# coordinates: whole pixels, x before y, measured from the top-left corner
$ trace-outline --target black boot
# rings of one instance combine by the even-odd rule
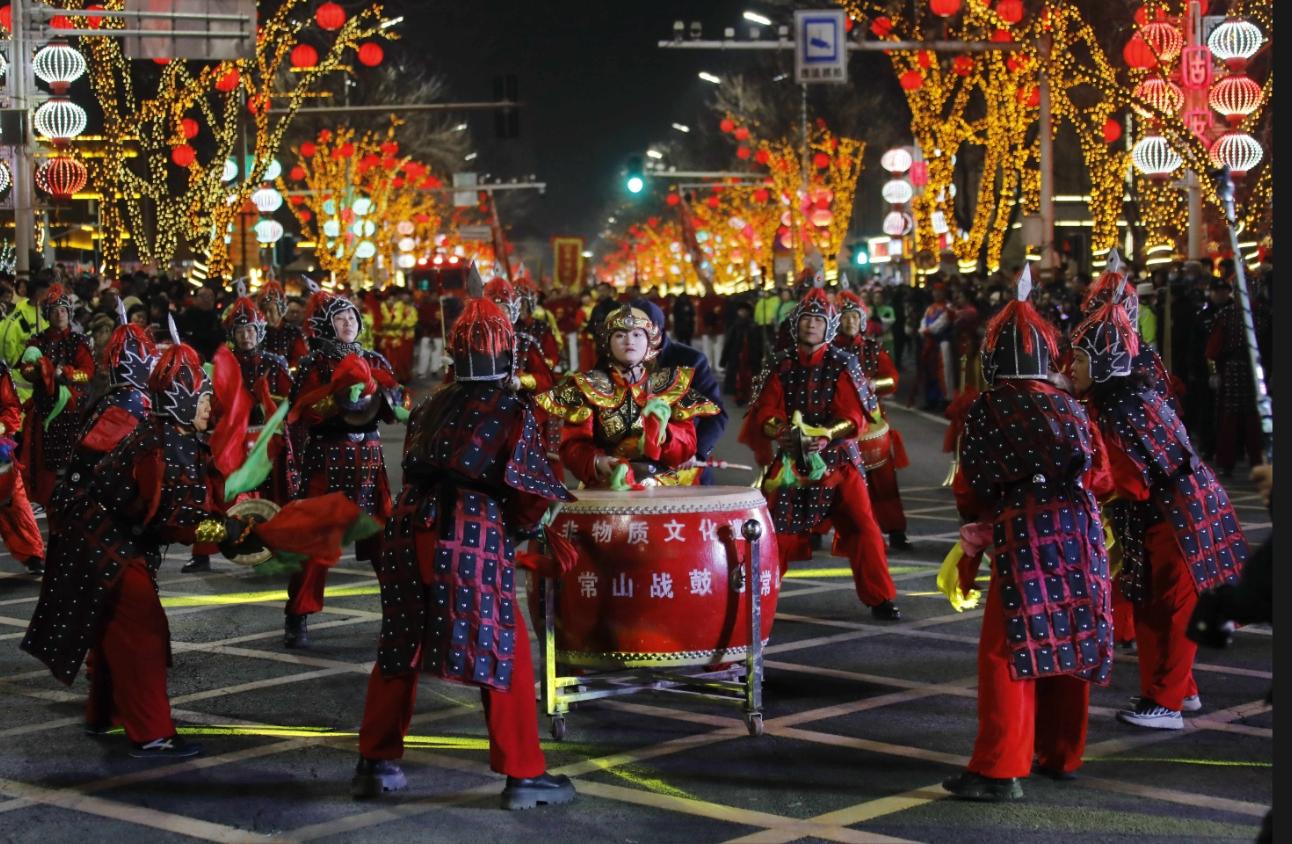
[[[946,780],[941,784],[945,790],[962,799],[989,802],[1017,801],[1023,799],[1023,791],[1018,778],[999,779],[986,777],[969,771],[965,771],[957,776]]]
[[[211,569],[209,555],[204,555],[194,554],[188,563],[183,566],[181,570],[184,573],[192,573],[209,572]]]
[[[377,797],[386,792],[393,792],[405,789],[407,785],[406,776],[395,762],[387,760],[373,760],[360,756],[352,779],[351,794],[356,799],[369,799]]]
[[[310,647],[311,643],[308,632],[307,615],[300,615],[286,614],[285,619],[285,626],[284,645],[289,648],[298,648],[302,649]]]
[[[538,777],[526,778],[517,778],[508,776],[506,785],[501,796],[501,807],[507,810],[521,810],[533,808],[539,805],[556,805],[571,802],[576,794],[573,784],[566,775],[552,775],[545,772]]]
[[[889,542],[890,550],[894,550],[907,551],[913,548],[904,531],[893,531],[889,533]]]
[[[901,619],[901,613],[897,606],[890,600],[887,600],[878,605],[871,607],[871,611],[874,618],[885,621],[897,621]]]
[[[44,575],[44,560],[40,557],[34,556],[25,561],[25,566],[29,574],[40,576]]]

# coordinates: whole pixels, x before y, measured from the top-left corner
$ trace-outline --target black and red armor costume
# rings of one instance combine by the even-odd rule
[[[22,424],[22,405],[7,364],[0,360],[0,538],[13,557],[24,564],[31,574],[42,574],[45,551],[44,542],[27,494],[20,467],[16,460],[16,444],[13,437]]]
[[[221,542],[243,533],[243,524],[212,512],[207,481],[209,453],[200,435],[210,388],[196,351],[183,343],[166,349],[151,376],[152,416],[139,424],[72,492],[77,519],[69,519],[53,538],[40,598],[21,647],[44,663],[58,680],[70,685],[89,651],[90,688],[86,711],[87,729],[102,733],[119,723],[135,746],[134,756],[185,756],[198,751],[175,736],[165,680],[170,659],[169,634],[165,613],[158,597],[156,578],[165,545]]]
[[[892,425],[881,403],[879,413],[888,427],[888,450],[881,463],[867,465],[865,474],[873,511],[880,529],[889,535],[892,548],[910,548],[906,536],[907,522],[901,499],[896,470],[906,467],[909,463],[900,434]],[[839,294],[839,308],[841,317],[850,311],[858,313],[862,330],[851,336],[841,329],[833,341],[835,345],[855,355],[876,397],[896,395],[898,387],[899,374],[880,337],[865,330],[869,322],[867,309],[860,297],[848,290]]]
[[[538,300],[538,290],[528,278],[522,277],[513,284],[522,306],[519,318],[514,322],[518,336],[522,334],[530,336],[536,342],[549,369],[554,370],[560,367],[563,342]]]
[[[968,410],[961,440],[957,505],[964,520],[991,526],[991,574],[978,653],[978,735],[967,771],[943,784],[953,795],[981,799],[1019,799],[1023,793],[1017,780],[1030,774],[1034,753],[1040,770],[1063,777],[1080,766],[1086,735],[1090,683],[1106,684],[1112,669],[1113,643],[1108,565],[1097,501],[1092,491],[1107,487],[1107,465],[1097,462],[1096,431],[1079,402],[1047,381],[1056,349],[1055,330],[1026,302],[1031,276],[1026,270],[1017,295],[988,325],[982,351],[983,373],[988,385]],[[968,594],[977,572],[980,555],[960,570],[960,588]]]
[[[283,319],[287,305],[285,293],[280,285],[273,281],[265,281],[257,293],[256,304],[267,319],[262,350],[286,358],[289,367],[294,368],[309,350],[305,335],[299,327],[287,322]]]
[[[543,779],[546,768],[538,737],[530,647],[515,591],[515,544],[520,533],[536,529],[550,502],[573,500],[549,465],[528,395],[508,389],[514,332],[509,318],[488,299],[469,300],[448,341],[456,370],[475,374],[442,386],[414,411],[408,429],[403,462],[404,484],[392,517],[388,520],[378,574],[381,585],[383,618],[378,657],[371,673],[360,734],[360,760],[354,781],[355,796],[368,797],[403,786],[403,777],[392,761],[403,756],[403,741],[413,713],[419,673],[480,687],[489,734],[491,768],[509,777],[508,791],[516,792],[516,781]],[[545,778],[552,792],[574,793],[566,780]]]
[[[1186,698],[1197,698],[1197,687],[1191,673],[1197,645],[1185,635],[1199,592],[1237,581],[1250,552],[1238,519],[1226,493],[1207,464],[1199,458],[1175,410],[1134,367],[1138,337],[1124,311],[1113,301],[1104,305],[1073,332],[1076,361],[1086,365],[1091,383],[1082,396],[1102,434],[1115,488],[1104,508],[1122,553],[1121,588],[1135,604],[1134,621],[1139,655],[1141,695],[1137,706],[1119,713],[1119,719],[1140,725],[1176,729],[1183,726],[1180,716]]]
[[[361,327],[362,315],[350,300],[323,291],[312,295],[307,316],[314,348],[299,364],[292,390],[293,409],[287,420],[298,428],[300,439],[298,497],[314,497],[332,492],[342,492],[368,515],[383,521],[390,516],[392,505],[378,424],[395,421],[405,409],[406,396],[382,354],[362,348],[357,342],[339,340],[333,320],[350,311]],[[328,567],[307,560],[289,582],[286,610],[286,644],[291,647],[306,647],[309,641],[304,617],[322,610]],[[380,550],[380,534],[356,543],[356,558],[376,563]]]
[[[552,368],[554,361],[549,361],[540,337],[521,328],[521,317],[524,305],[520,292],[508,281],[501,277],[494,277],[483,288],[484,297],[492,301],[513,323],[515,334],[512,385],[533,394],[545,392],[554,386],[556,378]],[[541,329],[541,320],[530,320],[532,327]]]
[[[286,401],[292,394],[293,381],[288,359],[267,349],[268,326],[264,316],[250,298],[240,297],[224,311],[222,319],[241,377],[241,387],[249,394],[251,407],[246,434],[248,450],[254,445],[254,440],[279,403]],[[273,466],[270,476],[255,493],[281,505],[294,498],[300,483],[290,437],[277,433],[269,447]],[[253,349],[243,349],[235,334],[243,326],[249,326],[255,332],[256,344]]]
[[[1131,325],[1138,334],[1139,299],[1134,286],[1126,282],[1125,268],[1114,250],[1107,259],[1107,269],[1091,284],[1082,303],[1082,320],[1088,319],[1105,304],[1114,300],[1119,301]],[[1163,399],[1171,403],[1176,414],[1180,414],[1179,394],[1183,384],[1169,374],[1161,357],[1153,345],[1137,341],[1137,347],[1132,356],[1132,369],[1146,373],[1153,388]],[[1066,369],[1070,362],[1070,358],[1061,362],[1061,369]]]
[[[61,285],[54,284],[41,308],[50,326],[32,337],[23,356],[19,371],[34,390],[24,419],[20,458],[28,493],[32,500],[47,508],[56,485],[69,464],[80,433],[80,423],[95,366],[89,338],[66,327],[58,328],[53,324],[55,311],[64,310],[70,327],[73,304]],[[63,407],[52,420],[46,421],[60,403],[60,387],[66,388],[68,395]]]
[[[650,477],[665,485],[691,485],[699,482],[700,471],[682,466],[696,456],[696,418],[720,414],[720,408],[692,388],[695,370],[686,366],[654,368],[653,363],[659,352],[660,330],[645,311],[624,304],[610,313],[597,329],[599,357],[610,362],[606,368],[568,375],[552,389],[535,397],[540,410],[563,421],[560,449],[561,463],[587,486],[605,486],[608,481],[597,473],[597,459],[604,456],[629,463],[631,478],[639,483]],[[645,358],[635,370],[615,360],[610,350],[610,339],[616,332],[639,330],[646,333],[648,347]],[[667,406],[663,420],[650,409],[662,405]]]
[[[820,288],[812,288],[788,319],[796,337],[803,337],[803,323],[812,317],[824,320],[826,327],[821,344],[813,346],[801,341],[795,347],[778,351],[762,374],[738,439],[751,448],[765,470],[762,486],[775,524],[782,575],[791,561],[811,558],[809,534],[828,518],[836,533],[835,550],[849,558],[858,597],[881,618],[895,620],[901,616],[893,602],[897,591],[890,576],[883,536],[874,516],[864,477],[865,470],[857,440],[879,416],[878,402],[856,356],[832,345],[841,315]],[[808,455],[808,442],[816,441],[818,466],[812,471]]]

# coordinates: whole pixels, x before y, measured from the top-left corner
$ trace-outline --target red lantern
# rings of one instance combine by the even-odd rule
[[[816,153],[813,158],[813,164],[816,169],[826,169],[830,164],[830,157],[823,153]]]
[[[974,65],[973,59],[967,56],[958,56],[953,60],[952,69],[955,74],[963,77],[968,75],[972,72]]]
[[[298,206],[304,205],[305,201],[305,196],[294,195],[288,197],[288,201],[291,205],[300,207]]]
[[[171,62],[171,58],[161,57],[154,57],[153,59],[154,63],[160,66],[166,66]]]
[[[1016,93],[1016,97],[1019,102],[1026,102],[1027,107],[1032,108],[1038,107],[1040,102],[1039,87],[1034,86],[1019,88]]]
[[[751,152],[747,146],[742,145],[736,149],[736,157],[742,160],[746,160],[750,158]]]
[[[917,62],[921,68],[928,69],[932,66],[933,62],[932,53],[924,49],[917,54]]]
[[[405,183],[405,179],[402,177],[397,177],[393,179],[392,184],[394,188],[402,188]]]
[[[380,45],[374,42],[366,42],[358,48],[357,54],[359,62],[368,67],[375,67],[381,64],[384,58],[384,51]]]
[[[1123,57],[1128,67],[1135,69],[1149,69],[1155,67],[1157,63],[1157,58],[1141,34],[1135,33],[1128,41],[1123,50]]]
[[[300,181],[305,179],[307,174],[304,168],[299,165],[293,166],[289,172],[289,177],[295,181]]]
[[[346,142],[337,150],[341,157],[348,158],[354,154],[355,148],[354,144],[351,142]]]
[[[73,25],[71,21],[67,16],[61,15],[54,15],[49,22],[49,26],[54,29],[72,29]]]
[[[383,155],[387,157],[395,156],[399,151],[399,146],[397,142],[389,141],[381,144],[380,149]]]
[[[940,17],[949,17],[956,14],[960,11],[961,5],[960,0],[930,0],[929,6],[931,11],[936,15]]]
[[[754,160],[759,164],[766,165],[770,158],[770,155],[766,149],[761,148],[754,153]]]
[[[181,121],[181,129],[186,139],[193,139],[199,132],[199,126],[196,120],[189,118],[183,118]]]
[[[442,181],[437,177],[433,175],[429,175],[422,183],[421,187],[427,189],[436,189],[442,187]]]
[[[0,24],[2,24],[5,30],[12,33],[12,10],[10,5],[7,4],[0,8]]]
[[[171,159],[177,166],[186,168],[192,165],[196,159],[196,153],[193,147],[187,144],[180,144],[172,148],[171,155]]]
[[[317,150],[315,144],[311,142],[304,142],[299,146],[299,151],[302,156],[306,158],[310,158],[314,156]]]
[[[719,197],[715,195],[716,196],[711,196],[706,199],[706,205],[711,208],[715,208],[719,207],[720,202]]]
[[[291,52],[290,57],[291,67],[303,69],[316,67],[318,63],[318,54],[316,49],[311,45],[302,43],[295,46]]]
[[[253,115],[257,115],[268,109],[270,104],[268,95],[256,95],[249,98],[247,104],[248,111]]]
[[[312,218],[312,212],[307,209],[303,209],[298,212],[298,217],[301,222],[309,222]]]
[[[1109,118],[1105,123],[1102,130],[1103,137],[1106,143],[1110,144],[1115,142],[1122,136],[1122,128],[1119,122],[1115,119]]]
[[[891,33],[893,25],[891,19],[885,16],[879,16],[871,23],[870,28],[872,34],[879,38],[884,38]]]
[[[757,202],[762,203],[766,203],[770,196],[769,191],[763,188],[758,188],[753,193],[753,199]]]
[[[680,202],[680,197],[675,193],[669,193],[666,198],[666,204],[670,206],[677,206]]]
[[[744,141],[748,139],[750,134],[748,129],[745,127],[737,127],[733,134],[734,138],[738,141]]]
[[[316,22],[320,28],[330,31],[340,29],[345,23],[347,17],[343,8],[335,2],[324,2],[317,10],[315,16]]]
[[[37,186],[57,199],[68,199],[85,186],[87,179],[87,170],[82,163],[74,159],[63,157],[57,157],[46,160],[37,170],[36,177]]]
[[[854,20],[850,17],[845,17],[845,33],[850,33],[854,26]]]
[[[101,27],[103,19],[98,17],[89,17],[85,19],[87,27],[93,29],[97,29]],[[85,11],[104,11],[106,7],[101,4],[95,3],[87,6]]]
[[[1013,37],[1008,29],[996,29],[989,38],[990,41],[998,43],[1004,43],[1012,41]]]
[[[319,131],[317,138],[319,143],[329,143],[332,138],[332,130],[324,129]]]
[[[236,68],[230,68],[223,74],[218,77],[215,83],[215,88],[220,91],[225,93],[229,93],[235,90],[238,86],[240,78]]]
[[[1024,13],[1022,0],[998,0],[996,7],[996,14],[1006,23],[1010,25],[1015,25],[1021,21]]]
[[[734,121],[731,118],[725,117],[720,120],[719,127],[723,133],[731,133],[735,127]]]
[[[917,70],[909,70],[900,75],[899,79],[899,83],[902,88],[907,91],[912,91],[920,89],[923,85],[923,77]]]

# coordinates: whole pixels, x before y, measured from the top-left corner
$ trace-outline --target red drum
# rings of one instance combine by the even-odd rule
[[[550,529],[570,535],[579,553],[578,564],[557,582],[556,661],[561,664],[602,669],[711,665],[743,659],[749,642],[749,586],[739,574],[746,566],[748,544],[741,532],[745,520],[756,519],[762,526],[759,548],[760,582],[752,585],[760,594],[762,641],[769,638],[779,592],[779,570],[773,525],[762,493],[752,488],[715,486],[659,487],[633,492],[587,489],[577,491],[578,501],[564,505]]]
[[[889,424],[885,421],[878,424],[872,423],[868,430],[858,441],[864,465],[867,470],[878,468],[891,460],[892,448]]]

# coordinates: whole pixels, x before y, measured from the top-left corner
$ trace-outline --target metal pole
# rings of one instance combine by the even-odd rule
[[[29,115],[24,115],[23,138],[14,147],[13,188],[15,223],[15,278],[30,280],[30,253],[32,248],[34,228],[33,201],[34,196],[32,162],[30,140]],[[30,49],[26,35],[25,7],[27,0],[13,0],[11,4],[12,42],[11,66],[9,71],[13,107],[28,110],[31,80]]]
[[[1197,174],[1192,170],[1187,170],[1185,176],[1185,182],[1188,204],[1187,259],[1194,260],[1202,257],[1203,214],[1200,181]]]
[[[1039,52],[1042,59],[1039,82],[1040,206],[1042,226],[1042,242],[1039,246],[1041,251],[1039,267],[1043,270],[1054,269],[1054,229],[1055,225],[1053,156],[1051,92],[1045,65],[1049,59],[1051,45],[1050,36],[1042,36],[1039,42]]]
[[[1217,189],[1225,209],[1227,226],[1233,253],[1239,305],[1244,325],[1244,331],[1255,393],[1256,407],[1262,430],[1266,462],[1273,464],[1273,429],[1272,406],[1266,387],[1264,374],[1254,325],[1252,307],[1247,284],[1243,257],[1239,246],[1234,198],[1234,185],[1227,166],[1219,171]]]

